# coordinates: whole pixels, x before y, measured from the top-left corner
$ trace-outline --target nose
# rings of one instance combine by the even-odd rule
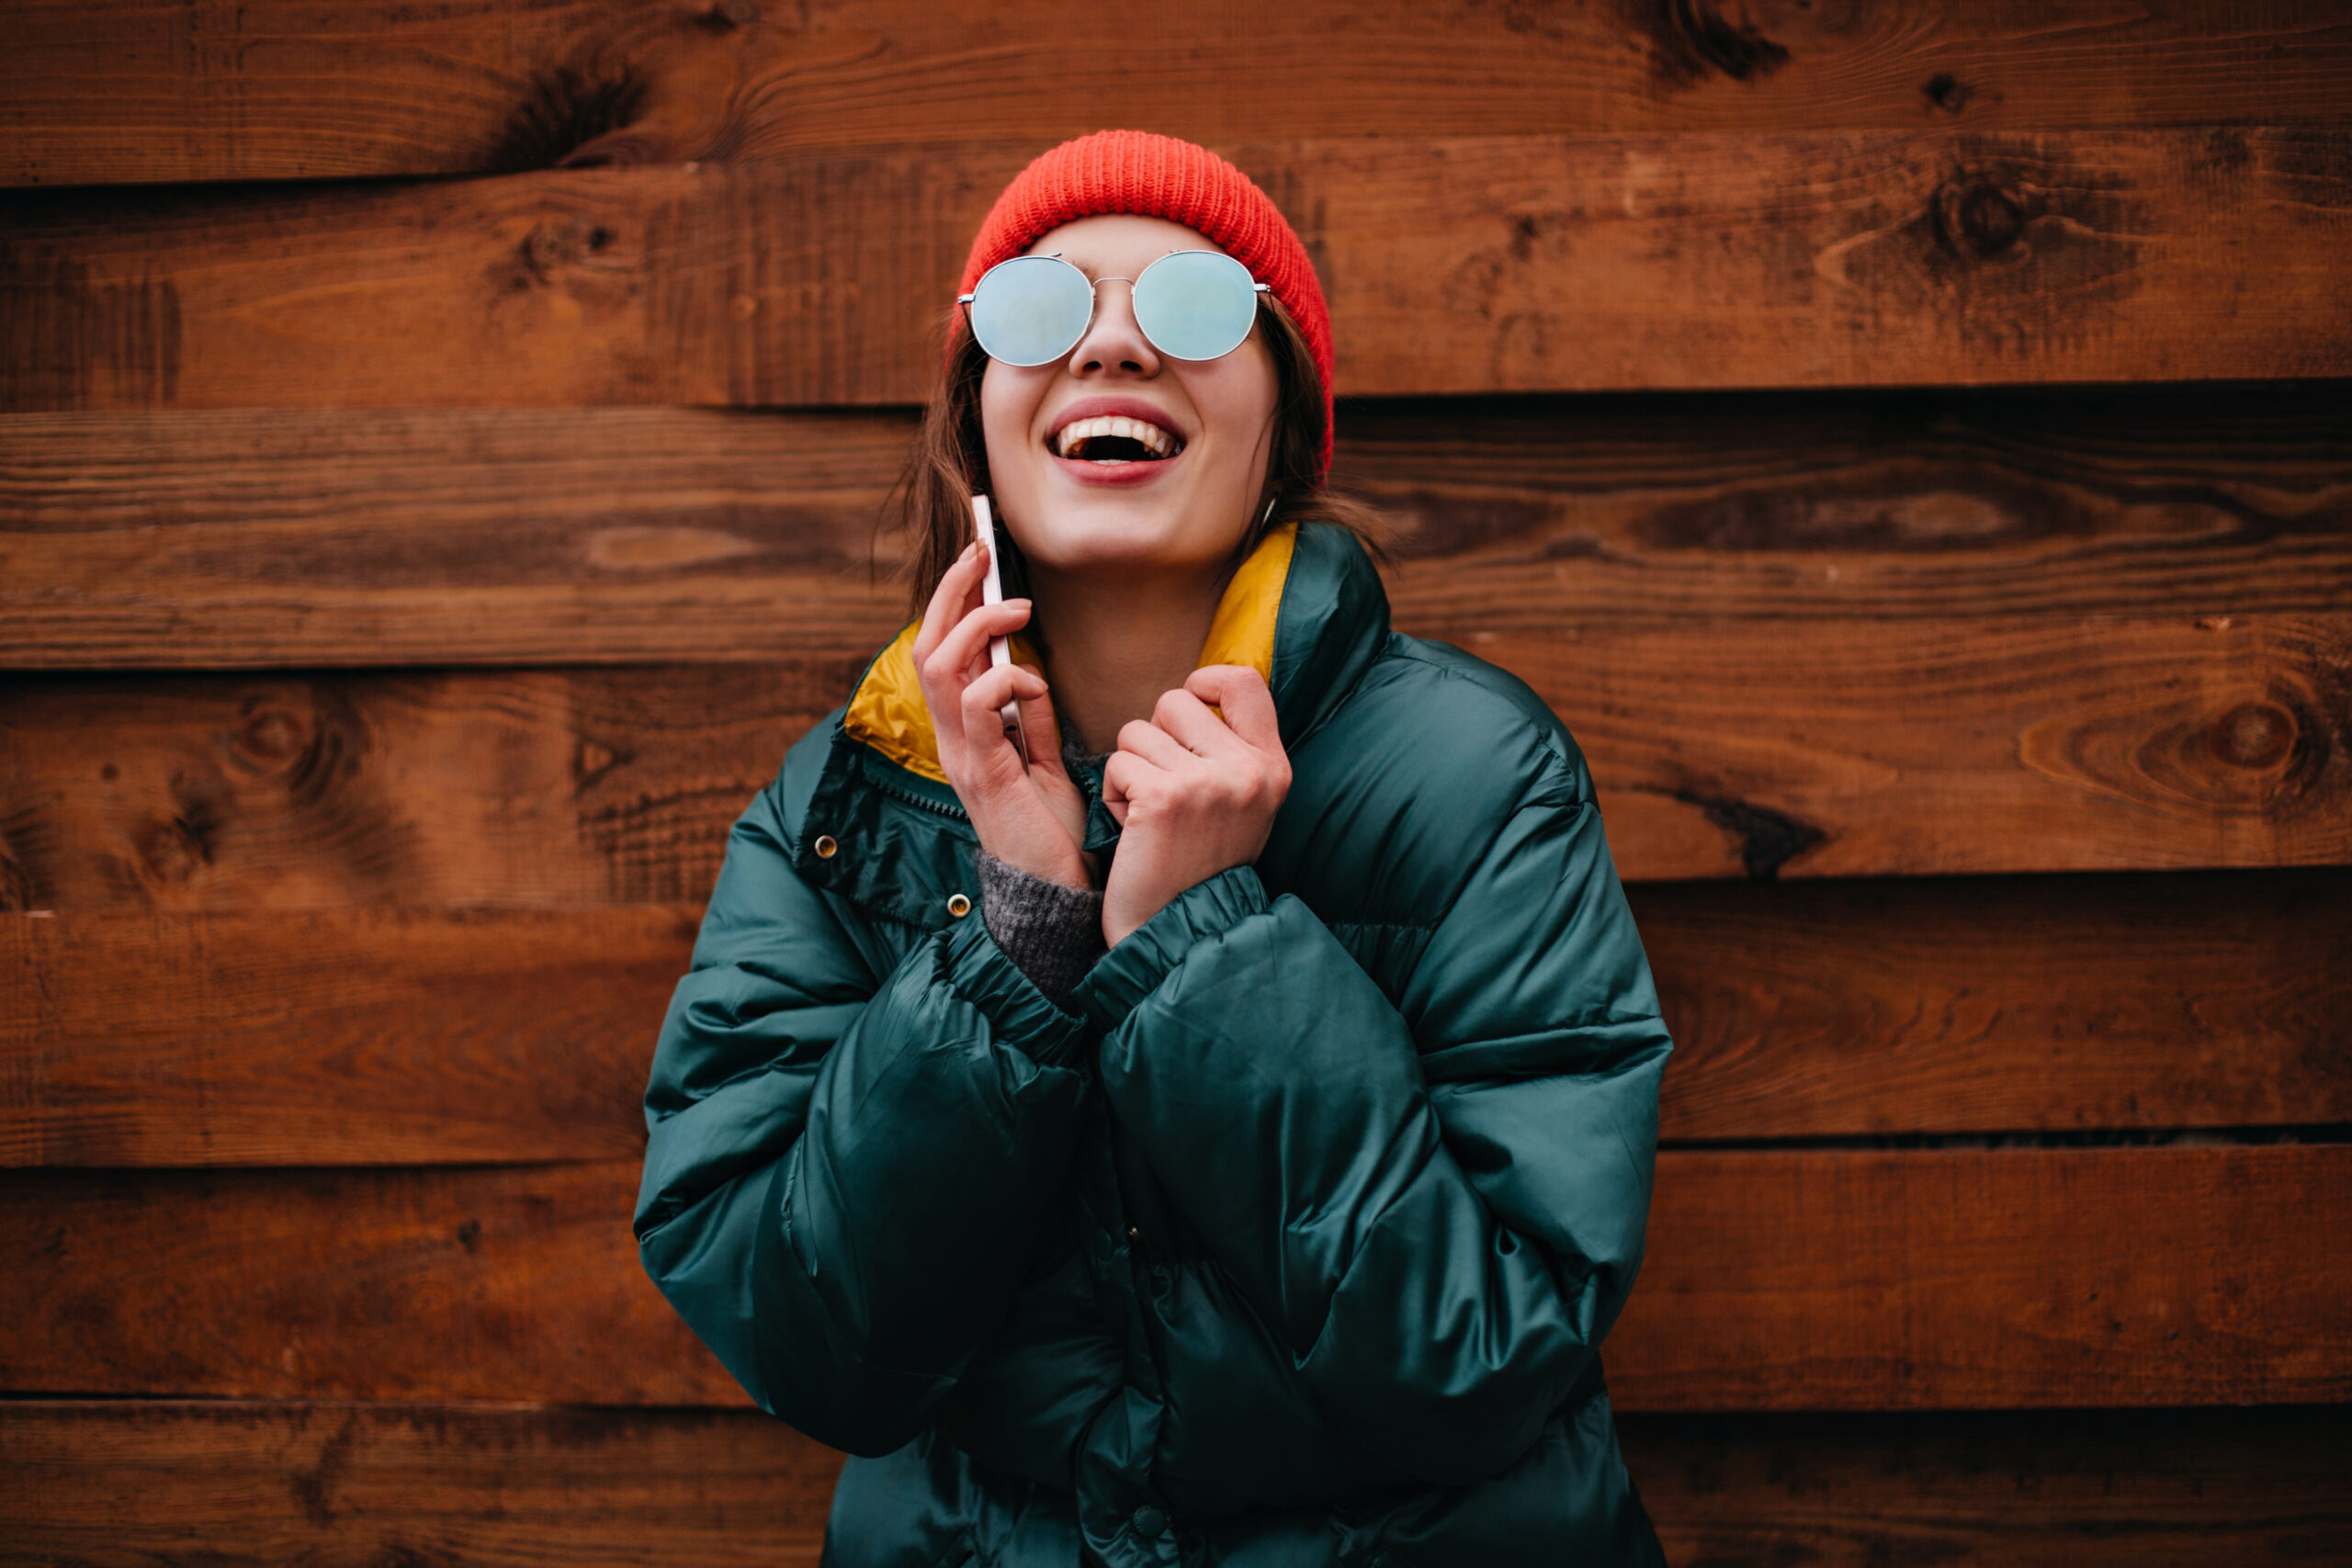
[[[1086,332],[1074,348],[1066,365],[1069,374],[1080,376],[1114,368],[1142,376],[1157,375],[1160,367],[1159,356],[1139,327],[1133,310],[1133,281],[1124,277],[1110,276],[1095,280],[1095,309]]]

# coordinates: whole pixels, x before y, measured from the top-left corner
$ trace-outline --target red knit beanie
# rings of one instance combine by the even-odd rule
[[[1133,214],[1165,219],[1199,231],[1239,261],[1288,310],[1309,346],[1326,404],[1326,430],[1317,474],[1328,472],[1331,452],[1333,358],[1329,310],[1307,252],[1273,202],[1236,166],[1199,145],[1147,131],[1106,130],[1065,142],[1035,159],[1001,194],[977,234],[957,292],[968,293],[989,268],[1025,251],[1038,237],[1065,223],[1101,214]]]

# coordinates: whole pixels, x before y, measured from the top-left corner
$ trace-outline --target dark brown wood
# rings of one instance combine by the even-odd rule
[[[671,1405],[748,1404],[738,1386],[663,1300],[641,1269],[628,1226],[641,1167],[628,1160],[597,1164],[400,1170],[9,1173],[0,1179],[0,1243],[16,1264],[0,1276],[0,1391],[28,1393],[449,1399]]]
[[[2352,1010],[2352,874],[2332,871],[1910,882],[1636,885],[1632,897],[1678,1048],[1661,1094],[1661,1134],[1668,1142],[2305,1125],[2352,1122],[2352,1059],[2339,1025]],[[391,1165],[618,1158],[642,1149],[640,1100],[658,1025],[691,951],[697,910],[687,905],[557,911],[317,910],[279,915],[86,916],[0,919],[0,1165],[63,1167]]]
[[[428,1558],[442,1562],[814,1562],[839,1457],[752,1411],[660,1412],[333,1403],[18,1401],[0,1409],[0,1456],[16,1483],[0,1498],[0,1562],[125,1564]],[[1728,1416],[1622,1416],[1618,1426],[1628,1465],[1674,1563],[1793,1561],[1851,1568],[1909,1561],[2057,1568],[2089,1562],[2199,1568],[2219,1562],[2333,1560],[2352,1535],[2342,1476],[2352,1464],[2352,1421],[2342,1408]]]
[[[842,1456],[752,1411],[629,1411],[576,1408],[526,1409],[437,1404],[27,1401],[0,1405],[0,1459],[11,1479],[0,1495],[0,1562],[86,1564],[368,1562],[639,1564],[649,1562],[815,1566]]]
[[[0,662],[25,667],[434,664],[770,659],[870,650],[903,615],[896,532],[877,531],[912,428],[906,414],[755,413],[683,409],[458,410],[0,415]],[[1744,616],[1903,618],[1961,615],[2238,615],[2336,610],[2352,595],[2352,391],[2322,386],[1354,402],[1343,412],[1335,482],[1376,502],[1396,520],[1400,564],[1390,583],[1400,625],[1458,641],[1483,632]]]
[[[1826,1568],[1880,1568],[1891,1562],[2051,1568],[2109,1562],[2143,1568],[2207,1568],[2215,1563],[2338,1560],[2352,1552],[2352,1411],[2312,1407],[2123,1413],[1939,1413],[1933,1416],[1624,1416],[1619,1426],[1625,1459],[1673,1563],[1805,1563]]]
[[[2339,10],[2316,1],[2240,9],[2177,1],[2123,11],[2086,3],[1820,6],[1717,4],[1351,8],[1326,0],[1272,9],[1136,14],[1114,29],[1075,0],[1029,0],[966,12],[881,0],[805,8],[559,0],[537,5],[344,6],[328,17],[288,0],[210,12],[149,0],[18,3],[11,8],[12,83],[0,107],[0,182],[40,184],[480,173],[573,161],[644,163],[772,156],[795,149],[992,133],[1041,146],[1107,125],[1147,125],[1209,142],[1282,137],[1895,127],[2092,127],[2259,118],[2341,123],[2352,44]]]
[[[2352,1256],[2314,1241],[2352,1228],[2352,1145],[2072,1150],[1668,1152],[1661,1156],[1643,1281],[1611,1341],[1610,1382],[1623,1409],[1905,1409],[2322,1402],[2352,1399]],[[639,1269],[626,1225],[639,1168],[626,1161],[572,1167],[336,1172],[12,1172],[0,1177],[0,1250],[17,1263],[0,1276],[0,1390],[9,1393],[515,1400],[668,1405],[739,1403],[741,1393],[669,1312]]]
[[[655,1040],[673,984],[688,966],[699,910],[684,906],[627,906],[557,912],[369,910],[238,916],[0,919],[0,1166],[336,1166],[406,1163],[504,1163],[630,1157],[641,1154],[646,1135],[640,1105]]]
[[[787,745],[849,693],[863,659],[775,666],[383,676],[19,680],[0,694],[0,902],[19,908],[247,912],[355,906],[514,907],[704,900],[716,875],[729,824],[775,775]]]
[[[0,417],[0,663],[18,665],[370,665],[764,659],[869,653],[904,620],[897,534],[876,532],[914,427],[904,412],[786,415],[679,409],[258,412]]]
[[[1630,895],[1677,1047],[1661,1091],[1660,1134],[1670,1142],[1949,1133],[2054,1132],[2352,1123],[2352,872],[1634,886]]]
[[[1663,1153],[1640,1284],[1610,1340],[1610,1386],[1620,1407],[1639,1410],[1843,1410],[2341,1402],[2352,1397],[2352,1251],[2319,1241],[2352,1233],[2352,1145],[2253,1147]]]
[[[2339,265],[2336,214],[2352,202],[2352,155],[2335,129],[2189,130],[1327,141],[1239,144],[1229,151],[1299,222],[1331,295],[1340,392],[1354,395],[2342,376],[2352,372],[2352,275]],[[566,171],[422,185],[39,193],[12,199],[0,259],[0,408],[20,412],[271,406],[844,404],[920,401],[937,374],[942,327],[970,233],[1032,143],[801,154],[776,164]]]
[[[2344,863],[2352,860],[2352,619],[2218,616],[2152,621],[1758,622],[1645,631],[1563,626],[1548,637],[1487,633],[1464,639],[1469,649],[1524,677],[1567,721],[1591,763],[1621,869],[1637,880],[1727,875],[1860,875]]]

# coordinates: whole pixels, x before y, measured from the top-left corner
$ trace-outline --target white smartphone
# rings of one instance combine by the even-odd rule
[[[983,590],[984,604],[992,605],[1001,603],[1003,597],[999,553],[989,499],[982,493],[970,497],[977,535],[987,557]],[[1031,760],[1016,702],[1009,702],[999,710],[1004,729],[1025,765]],[[1000,669],[1012,663],[1007,637],[999,637],[989,639],[990,664]]]

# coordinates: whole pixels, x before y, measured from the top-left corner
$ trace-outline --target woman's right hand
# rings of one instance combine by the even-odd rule
[[[1018,598],[992,606],[981,603],[987,557],[976,541],[946,571],[928,607],[912,649],[919,679],[933,718],[942,767],[974,824],[982,849],[1001,862],[1036,876],[1083,890],[1093,884],[1083,854],[1086,803],[1062,766],[1057,728],[1044,677],[1029,666],[992,667],[988,644],[1027,625],[1031,603]],[[1031,756],[1026,765],[1002,727],[999,709],[1016,700]]]

